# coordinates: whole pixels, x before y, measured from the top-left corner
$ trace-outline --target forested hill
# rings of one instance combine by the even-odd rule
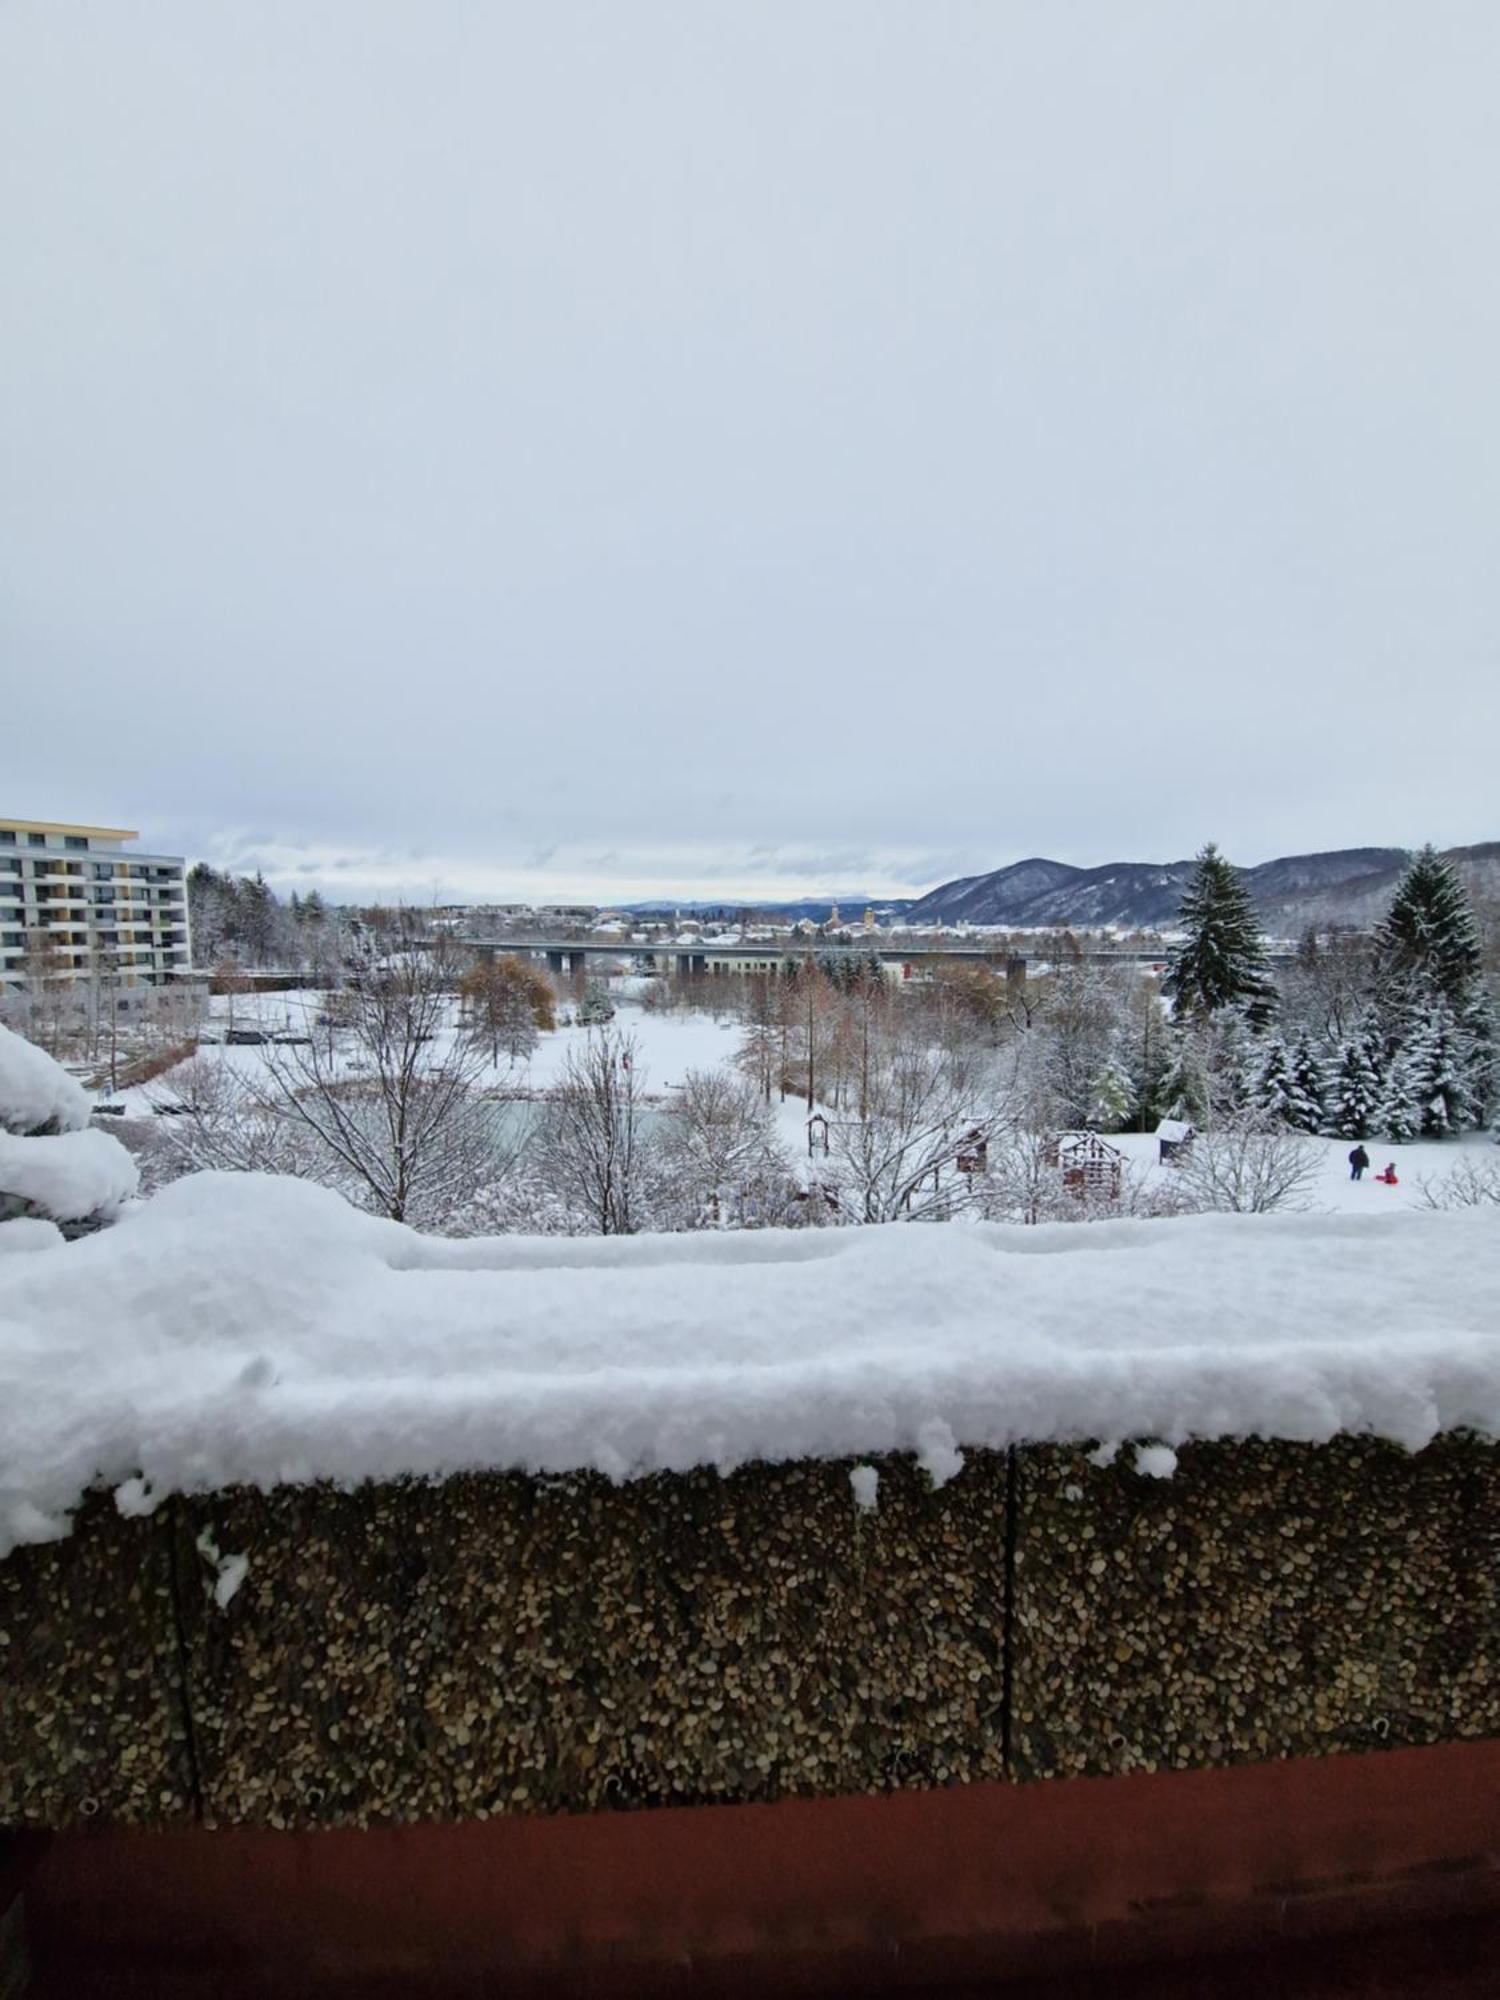
[[[910,906],[907,921],[1029,926],[1162,925],[1174,918],[1194,864],[1191,858],[1165,863],[1117,862],[1086,868],[1034,857],[982,875],[952,881],[930,891]],[[1368,847],[1279,858],[1242,871],[1266,927],[1281,934],[1292,934],[1311,923],[1364,925],[1379,918],[1409,855],[1401,848]],[[1474,891],[1485,896],[1500,893],[1500,841],[1449,850],[1447,854]]]

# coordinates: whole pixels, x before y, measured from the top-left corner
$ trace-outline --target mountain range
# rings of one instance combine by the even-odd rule
[[[943,883],[908,906],[903,921],[915,924],[943,922],[1017,927],[1086,926],[1158,927],[1172,922],[1195,864],[1191,859],[1164,863],[1123,861],[1087,868],[1033,857],[988,873]],[[1366,847],[1279,858],[1240,871],[1266,928],[1275,935],[1294,935],[1310,925],[1364,927],[1378,920],[1410,855],[1406,849]],[[1500,896],[1500,841],[1446,851],[1473,894]]]

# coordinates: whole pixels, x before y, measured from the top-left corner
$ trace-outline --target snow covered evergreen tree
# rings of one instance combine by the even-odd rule
[[[1254,1069],[1250,1092],[1252,1105],[1265,1117],[1280,1123],[1293,1124],[1293,1081],[1291,1057],[1282,1036],[1272,1033],[1263,1038],[1260,1060]]]
[[[1386,1137],[1397,1143],[1406,1143],[1416,1138],[1421,1129],[1423,1113],[1420,1092],[1419,1066],[1404,1048],[1399,1051],[1389,1067],[1376,1121],[1377,1129]]]
[[[1481,950],[1477,924],[1462,885],[1450,865],[1428,844],[1415,856],[1395,889],[1391,907],[1376,933],[1377,979],[1398,1003],[1409,997],[1418,1004],[1439,996],[1457,1013],[1472,1000],[1481,977]]]
[[[1475,992],[1460,1012],[1459,1025],[1467,1039],[1470,1052],[1467,1080],[1472,1100],[1472,1123],[1476,1128],[1500,1121],[1500,1049],[1497,1045],[1497,1025],[1495,1007],[1484,985],[1477,982]]]
[[[1387,1037],[1377,1010],[1372,1004],[1365,1009],[1356,1028],[1355,1038],[1373,1072],[1380,1090],[1384,1089],[1388,1064]]]
[[[1322,1131],[1332,1136],[1361,1140],[1374,1135],[1381,1113],[1384,1095],[1382,1077],[1364,1037],[1357,1034],[1340,1047],[1324,1079]]]
[[[1198,1024],[1178,1024],[1172,1038],[1172,1057],[1158,1089],[1163,1115],[1184,1118],[1203,1128],[1237,1117],[1252,1104],[1256,1067],[1256,1039],[1250,1034],[1244,1017],[1237,1010],[1225,1009]]]
[[[1113,1050],[1093,1082],[1088,1113],[1088,1127],[1099,1132],[1113,1132],[1121,1129],[1130,1115],[1137,1094],[1135,1081],[1118,1050]]]
[[[1391,1062],[1385,1099],[1387,1128],[1393,1138],[1422,1135],[1440,1137],[1469,1130],[1485,1122],[1493,1095],[1495,1064],[1494,1008],[1484,984],[1478,927],[1466,894],[1453,869],[1428,845],[1415,857],[1396,888],[1391,908],[1376,934],[1376,991]]]
[[[1201,853],[1179,910],[1178,924],[1184,935],[1171,954],[1162,986],[1179,1016],[1203,1019],[1231,1006],[1243,1010],[1253,1026],[1263,1026],[1276,1004],[1260,924],[1248,892],[1234,868],[1210,842]]]
[[[1323,1067],[1309,1037],[1304,1033],[1297,1038],[1290,1051],[1291,1069],[1291,1109],[1289,1121],[1299,1130],[1309,1133],[1321,1131],[1324,1116],[1323,1095]]]
[[[1472,1129],[1479,1117],[1471,1085],[1474,1049],[1448,1003],[1438,999],[1412,1025],[1391,1070],[1383,1114],[1386,1129],[1391,1139],[1440,1138]]]

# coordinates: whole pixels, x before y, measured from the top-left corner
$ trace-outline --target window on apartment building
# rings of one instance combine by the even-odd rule
[[[0,941],[7,949],[20,949],[25,947],[25,932],[7,932],[0,935]]]
[[[76,851],[87,851],[88,847],[87,837],[69,835],[64,837],[64,846],[68,849]]]
[[[113,870],[112,864],[95,862],[93,866],[93,875],[95,880],[106,881],[112,878]]]
[[[28,845],[34,848],[46,847],[46,838],[45,834],[33,832],[28,834]]]
[[[7,846],[14,846],[18,844],[16,831],[12,829],[0,829],[0,845]]]

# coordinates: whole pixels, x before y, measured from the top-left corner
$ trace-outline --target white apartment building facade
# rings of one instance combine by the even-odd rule
[[[35,977],[74,981],[107,975],[122,986],[163,985],[190,969],[190,947],[184,858],[141,853],[128,846],[140,837],[131,830],[0,817],[0,990],[24,988]]]

